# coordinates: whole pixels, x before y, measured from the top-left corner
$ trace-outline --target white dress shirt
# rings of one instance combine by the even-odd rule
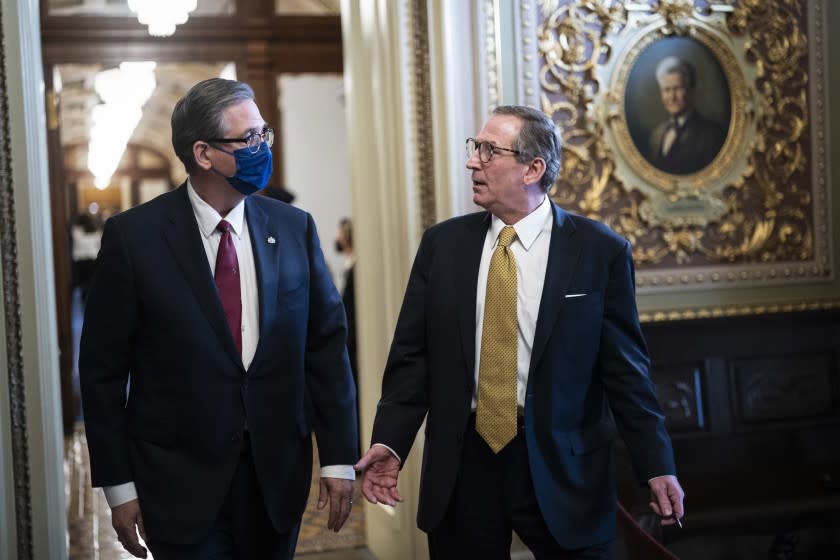
[[[259,301],[256,269],[246,217],[244,199],[223,218],[232,226],[231,234],[236,251],[240,274],[240,284],[242,307],[241,332],[242,336],[242,359],[246,371],[253,360],[259,339]],[[189,180],[187,180],[187,193],[198,225],[211,273],[215,270],[215,264],[222,233],[216,228],[223,217],[196,193]],[[136,487],[132,481],[118,485],[103,488],[108,505],[112,508],[137,498]],[[351,465],[332,465],[321,468],[320,476],[355,480],[355,472]]]
[[[517,234],[510,247],[516,262],[517,280],[517,313],[518,325],[517,348],[517,403],[520,409],[524,407],[532,347],[543,290],[550,244],[553,221],[551,204],[546,196],[541,204],[528,215],[512,225]],[[492,255],[497,245],[499,234],[506,224],[493,215],[486,235],[479,268],[476,298],[475,363],[475,388],[471,406],[475,411],[479,378],[480,356],[484,317],[484,307],[489,266]]]
[[[232,226],[231,235],[236,252],[240,274],[240,285],[242,308],[241,321],[242,361],[246,371],[253,360],[259,338],[259,302],[255,263],[247,223],[244,212],[244,198],[224,218]],[[222,232],[216,228],[223,218],[219,213],[198,196],[188,180],[187,187],[189,197],[198,225],[211,273],[215,272],[215,265]]]

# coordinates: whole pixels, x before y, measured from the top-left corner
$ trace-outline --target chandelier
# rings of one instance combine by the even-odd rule
[[[94,186],[99,189],[106,189],[111,183],[111,179],[118,167],[128,143],[142,117],[142,109],[156,88],[155,62],[122,62],[119,67],[97,73],[94,82],[94,86],[101,103],[93,107],[88,154],[88,167],[94,177]]]
[[[197,0],[128,0],[128,7],[136,14],[140,23],[148,26],[149,34],[153,36],[168,36],[173,34],[177,25],[183,24],[189,19],[189,13],[195,10],[197,6]]]

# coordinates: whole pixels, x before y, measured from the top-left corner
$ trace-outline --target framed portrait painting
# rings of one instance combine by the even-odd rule
[[[681,37],[665,37],[657,40],[646,47],[639,55],[627,77],[624,98],[624,114],[633,144],[647,162],[660,171],[678,175],[688,175],[699,172],[709,166],[720,153],[730,127],[732,101],[727,79],[717,59],[709,49],[696,39]]]

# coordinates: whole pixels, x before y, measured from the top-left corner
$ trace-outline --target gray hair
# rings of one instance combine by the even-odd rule
[[[243,82],[218,78],[212,78],[195,84],[176,104],[171,119],[172,142],[175,153],[185,166],[187,173],[193,172],[197,168],[191,147],[196,141],[224,137],[227,133],[224,118],[224,112],[228,107],[246,100],[254,100],[254,93],[251,87]]]
[[[684,77],[689,88],[693,90],[695,83],[695,71],[692,64],[676,56],[667,56],[658,63],[655,73],[657,81],[660,83],[666,75],[674,73],[680,74]]]
[[[540,181],[540,185],[544,192],[548,192],[558,177],[561,166],[561,151],[562,141],[558,130],[554,122],[543,112],[527,106],[516,106],[508,105],[495,108],[492,115],[508,115],[516,117],[523,122],[518,137],[514,140],[512,148],[520,152],[515,159],[521,163],[527,163],[535,157],[541,157],[545,162],[546,166],[545,171]]]

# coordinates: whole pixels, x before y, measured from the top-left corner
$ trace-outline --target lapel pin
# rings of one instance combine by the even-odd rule
[[[267,239],[267,242],[270,244],[275,244],[276,241],[274,237],[273,236],[269,236]]]

